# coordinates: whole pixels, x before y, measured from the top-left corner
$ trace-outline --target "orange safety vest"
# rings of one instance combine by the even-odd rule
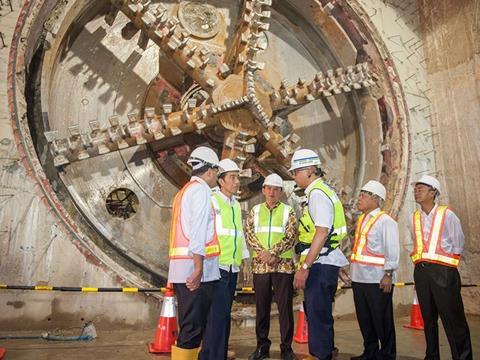
[[[460,255],[448,253],[444,251],[441,245],[442,236],[445,218],[448,208],[447,206],[438,206],[433,217],[432,224],[430,230],[429,238],[425,241],[423,234],[423,225],[420,210],[417,210],[413,215],[414,248],[410,255],[412,260],[416,264],[422,261],[436,263],[456,268],[458,266],[460,259]]]
[[[357,221],[357,222],[354,240],[354,245],[351,256],[351,262],[361,263],[363,264],[377,266],[383,266],[385,263],[385,259],[383,254],[374,253],[368,250],[368,235],[373,226],[382,215],[389,216],[385,212],[381,211],[370,218],[362,230],[362,226],[366,216],[365,214],[362,214]]]
[[[186,188],[199,181],[193,180],[187,183],[176,195],[173,202],[173,208],[172,221],[170,231],[169,256],[170,259],[193,259],[192,255],[189,255],[189,240],[186,236],[182,228],[181,221],[181,201]],[[206,243],[206,258],[220,256],[220,248],[216,232],[214,229],[214,234],[212,239]],[[212,212],[214,212],[213,205],[212,207]],[[214,220],[215,222],[215,215]],[[215,230],[215,223],[214,228]]]

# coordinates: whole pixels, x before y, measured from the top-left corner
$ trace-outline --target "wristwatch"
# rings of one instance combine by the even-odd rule
[[[301,267],[301,268],[305,270],[309,270],[311,267],[311,265],[306,264],[308,263],[303,263]]]
[[[386,270],[385,273],[385,275],[389,276],[387,277],[392,277],[393,274],[393,270]]]

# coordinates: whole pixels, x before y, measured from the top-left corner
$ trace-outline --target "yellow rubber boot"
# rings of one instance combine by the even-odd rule
[[[180,348],[174,345],[172,345],[171,358],[173,360],[197,360],[200,348],[188,349],[186,349]]]

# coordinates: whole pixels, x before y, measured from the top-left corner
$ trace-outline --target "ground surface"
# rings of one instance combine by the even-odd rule
[[[7,351],[4,360],[19,359],[51,360],[70,359],[100,359],[104,360],[117,359],[168,359],[169,355],[151,356],[147,350],[147,342],[152,341],[154,336],[154,330],[136,331],[119,330],[112,331],[98,331],[98,338],[90,342],[60,343],[41,340],[0,340],[0,347],[5,347]],[[407,317],[396,318],[397,344],[398,360],[423,359],[425,342],[422,331],[406,329],[402,326],[410,321]],[[335,323],[335,337],[336,345],[340,349],[339,360],[349,359],[353,355],[358,355],[362,350],[362,339],[356,321],[338,319]],[[235,351],[238,359],[246,359],[255,346],[255,331],[253,327],[238,327],[234,325],[232,329],[231,342],[231,349]],[[478,340],[480,333],[480,316],[469,316],[469,322],[475,358],[480,355],[480,344]],[[276,320],[272,322],[271,333],[272,346],[271,353],[271,359],[280,359],[279,344],[279,328]],[[441,351],[442,359],[451,359],[449,347],[442,329],[441,334]],[[295,344],[294,348],[300,359],[307,353],[307,346]],[[11,335],[33,334],[31,333],[16,333]]]

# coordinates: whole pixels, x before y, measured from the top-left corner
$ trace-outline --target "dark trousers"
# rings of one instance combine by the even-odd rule
[[[439,316],[442,321],[450,346],[452,355],[452,359],[457,360],[472,359],[472,349],[469,328],[465,317],[463,303],[461,295],[461,282],[459,274],[456,268],[433,263],[422,262],[415,265],[414,276],[415,285],[420,307],[424,321],[424,331],[427,345],[426,350],[426,360],[435,360],[440,359],[439,348],[438,321]]]
[[[210,360],[223,360],[227,358],[228,344],[231,325],[231,310],[237,282],[238,273],[234,273],[220,269],[221,279],[215,285],[212,303],[207,321],[204,339],[202,345],[202,349],[199,355],[199,359]]]
[[[256,307],[256,328],[257,348],[270,349],[271,342],[268,337],[270,326],[270,315],[272,299],[272,287],[273,289],[273,297],[278,307],[280,328],[281,341],[280,348],[282,352],[290,350],[293,338],[293,329],[294,325],[293,316],[293,274],[277,273],[269,273],[265,274],[253,274],[253,282],[255,291]]]
[[[216,281],[202,283],[198,289],[193,291],[189,290],[184,283],[173,283],[174,289],[177,298],[178,308],[178,313],[179,333],[176,346],[185,349],[194,349],[199,347],[204,333],[207,319],[211,304],[213,292]]]
[[[392,302],[393,292],[385,293],[379,288],[379,284],[360,283],[352,282],[352,287],[357,318],[364,341],[364,351],[363,355],[372,360],[379,359],[390,360],[396,358],[396,342]],[[381,350],[379,347],[379,341],[381,345]]]
[[[309,273],[304,291],[305,314],[308,320],[308,344],[310,354],[320,360],[331,359],[334,346],[334,327],[333,329],[334,320],[332,314],[332,307],[337,287],[339,267],[331,265],[319,264],[313,264]]]

